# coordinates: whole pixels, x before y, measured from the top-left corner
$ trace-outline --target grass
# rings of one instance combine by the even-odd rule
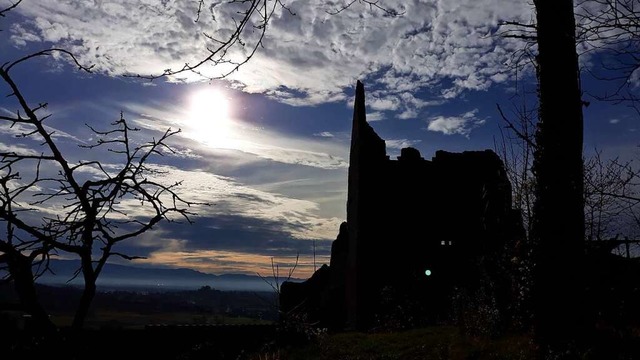
[[[535,358],[535,348],[529,336],[523,335],[509,335],[494,339],[486,337],[473,337],[462,335],[456,327],[439,326],[392,333],[342,333],[322,336],[308,345],[301,347],[292,347],[280,350],[270,354],[264,353],[255,355],[254,359],[321,360],[386,360],[401,359],[405,360],[448,359],[514,359],[523,360]]]

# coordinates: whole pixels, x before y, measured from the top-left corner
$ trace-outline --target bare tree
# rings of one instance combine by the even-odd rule
[[[96,290],[96,282],[108,259],[115,256],[127,259],[137,258],[115,250],[117,245],[149,230],[162,220],[191,222],[189,207],[194,204],[181,198],[177,191],[180,182],[166,184],[158,180],[164,172],[150,162],[150,158],[173,152],[166,144],[166,140],[180,131],[168,129],[160,138],[136,145],[131,137],[138,129],[131,127],[122,115],[106,131],[89,127],[95,136],[95,143],[79,145],[88,151],[102,149],[118,157],[114,165],[92,160],[72,162],[56,143],[55,131],[44,124],[49,115],[41,114],[48,104],[31,105],[11,75],[13,69],[28,60],[38,57],[48,57],[58,53],[67,54],[83,71],[90,69],[79,64],[70,52],[60,49],[53,49],[37,52],[0,66],[0,77],[9,90],[8,96],[16,100],[17,109],[13,115],[0,115],[0,121],[16,132],[21,145],[0,152],[0,222],[5,224],[5,234],[0,239],[0,263],[5,267],[27,311],[31,313],[42,327],[48,329],[52,327],[36,296],[34,280],[48,269],[49,256],[63,252],[80,258],[81,268],[76,272],[84,279],[84,289],[72,323],[75,328],[82,328]],[[134,205],[146,211],[133,215],[127,213],[127,205]],[[41,144],[36,147],[30,147],[34,140]]]
[[[633,0],[580,0],[575,3],[576,12],[575,31],[580,56],[592,56],[594,66],[584,67],[583,70],[601,80],[614,82],[616,86],[608,92],[591,94],[598,99],[632,106],[638,111],[637,83],[640,64],[640,4]],[[635,169],[630,162],[623,162],[618,159],[604,160],[597,150],[595,156],[585,159],[584,179],[585,183],[585,214],[587,221],[585,231],[587,239],[602,239],[613,236],[607,225],[624,217],[629,218],[631,209],[635,209],[634,198],[628,194],[635,191]],[[534,68],[539,79],[539,58],[536,47],[538,40],[538,25],[534,22],[529,23],[503,22],[500,35],[524,40],[523,50],[516,52],[513,63],[517,69],[530,65]],[[522,132],[522,126],[530,123],[530,116],[524,113],[516,114],[518,119],[514,122],[507,119],[499,108],[508,129],[520,139],[524,138],[535,146],[535,140]],[[511,161],[519,157],[509,154]],[[583,105],[588,106],[588,102],[582,101]],[[509,146],[514,147],[509,140]]]
[[[582,55],[595,54],[594,60],[599,66],[585,69],[597,79],[611,82],[613,85],[608,91],[590,94],[597,99],[618,103],[630,104],[640,115],[640,95],[637,91],[637,84],[639,80],[637,71],[640,67],[640,4],[635,0],[581,0],[577,2],[576,23],[576,36],[581,45]]]
[[[635,215],[640,209],[640,194],[640,170],[632,160],[624,161],[618,157],[608,158],[602,151],[595,149],[592,155],[585,156],[584,161],[585,240],[600,241],[623,237],[635,237],[639,233]],[[535,199],[535,178],[533,172],[533,154],[537,147],[535,140],[535,130],[537,122],[537,105],[527,103],[527,94],[519,94],[514,97],[521,102],[514,104],[512,111],[506,115],[501,106],[496,106],[504,124],[500,129],[500,136],[495,142],[495,148],[505,164],[505,169],[512,185],[513,206],[523,214],[523,221],[527,234],[531,233],[532,210]]]
[[[535,141],[535,131],[537,124],[537,104],[530,104],[528,95],[523,91],[523,95],[517,93],[516,97],[521,103],[514,104],[511,116],[506,115],[499,103],[497,109],[505,125],[500,128],[500,136],[499,141],[495,141],[494,147],[504,162],[507,176],[512,186],[513,207],[521,212],[526,233],[530,233],[533,220],[533,205],[535,201],[535,178],[532,170],[535,151],[537,147]]]
[[[614,239],[621,237],[633,237],[637,231],[636,215],[640,206],[640,199],[638,193],[640,182],[640,171],[634,165],[632,161],[623,161],[618,158],[604,159],[601,151],[596,151],[593,156],[585,160],[585,203],[586,239],[593,241],[600,241]]]
[[[580,77],[576,47],[574,5],[572,0],[553,1],[533,0],[536,19],[531,24],[507,23],[509,27],[503,34],[507,36],[527,40],[526,59],[532,59],[538,84],[537,94],[538,102],[534,156],[531,170],[535,180],[535,197],[530,235],[534,245],[533,300],[536,333],[543,349],[564,348],[579,338],[583,314],[580,309],[580,295],[584,289],[579,280],[583,258],[585,224],[584,219],[584,178],[582,149],[583,145],[583,122]]]
[[[279,264],[274,263],[274,257],[271,258],[271,264],[272,276],[265,276],[256,271],[256,275],[261,279],[268,285],[270,286],[277,298],[277,302],[276,306],[279,311],[279,303],[281,292],[281,286],[283,283],[291,280],[297,267],[299,263],[299,252],[296,256],[295,261],[288,270],[286,278],[280,275],[280,268]]]

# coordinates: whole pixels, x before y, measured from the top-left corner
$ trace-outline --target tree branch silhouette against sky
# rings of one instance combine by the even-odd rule
[[[63,57],[33,60],[13,72],[31,105],[47,102],[48,122],[61,148],[73,153],[76,160],[89,160],[77,144],[91,144],[92,136],[85,122],[98,129],[118,119],[120,111],[131,124],[141,129],[137,141],[160,136],[169,126],[183,131],[167,140],[176,153],[153,160],[155,168],[166,172],[167,182],[183,180],[185,200],[211,203],[210,207],[194,210],[198,215],[193,226],[160,225],[133,244],[123,244],[122,253],[148,257],[140,262],[148,265],[186,267],[212,273],[269,273],[272,256],[284,267],[300,256],[296,277],[310,275],[314,239],[319,263],[327,262],[331,243],[346,215],[347,166],[353,97],[356,79],[365,83],[368,119],[387,144],[387,152],[395,158],[402,147],[414,146],[428,159],[439,149],[458,151],[492,148],[505,124],[495,107],[498,103],[508,118],[527,89],[535,90],[534,73],[522,60],[527,48],[524,38],[503,36],[509,23],[534,24],[534,8],[526,1],[481,0],[380,2],[381,9],[359,1],[342,11],[349,1],[265,1],[268,19],[265,32],[260,26],[264,11],[251,18],[238,42],[224,50],[225,62],[154,79],[139,79],[135,75],[156,75],[199,63],[224,38],[236,29],[246,2],[131,0],[112,2],[69,0],[24,1],[0,20],[0,64],[43,49],[63,48],[73,53],[82,65],[93,66],[91,75],[80,71]],[[589,107],[584,109],[586,154],[598,147],[604,157],[634,158],[637,154],[639,122],[634,108],[596,100],[592,95],[617,85],[584,76],[582,84]],[[20,129],[5,127],[0,135],[0,150],[38,148],[15,137]],[[596,43],[583,43],[582,70],[598,67],[600,57]],[[0,101],[0,115],[15,114],[16,105],[4,96]],[[14,2],[0,0],[0,9]],[[100,158],[105,165],[117,158]],[[249,54],[252,59],[235,69]],[[228,74],[224,80],[210,80]]]

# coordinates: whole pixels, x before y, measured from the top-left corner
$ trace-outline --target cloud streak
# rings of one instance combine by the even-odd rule
[[[133,114],[133,122],[139,127],[157,131],[164,131],[170,127],[183,129],[179,137],[189,139],[192,147],[202,149],[221,149],[241,151],[259,158],[294,165],[301,165],[325,169],[343,169],[349,167],[346,159],[348,151],[347,144],[328,132],[313,134],[306,138],[283,134],[264,128],[256,128],[234,119],[228,119],[229,124],[228,135],[224,138],[213,138],[209,140],[203,134],[203,130],[192,125],[189,120],[188,114],[164,105],[145,105],[133,104],[124,104],[128,112]],[[197,156],[192,153],[182,151],[184,156]],[[182,140],[176,143],[180,149],[185,144]]]
[[[183,170],[164,165],[156,165],[155,169],[163,172],[162,181],[167,184],[182,181],[182,186],[179,191],[187,201],[213,204],[208,207],[198,207],[194,209],[205,217],[212,217],[217,215],[226,216],[231,215],[263,220],[278,224],[278,231],[284,232],[297,239],[333,239],[342,220],[337,218],[326,218],[318,215],[319,207],[317,203],[307,200],[296,199],[279,194],[260,190],[241,184],[231,178],[196,170]],[[120,204],[123,212],[133,215],[140,214],[141,210],[136,200]]]

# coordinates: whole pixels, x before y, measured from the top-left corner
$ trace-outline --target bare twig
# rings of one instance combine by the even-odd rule
[[[347,3],[335,9],[329,10],[325,10],[326,13],[330,15],[337,15],[342,12],[346,10],[356,3],[367,5],[372,9],[380,10],[386,15],[394,17],[401,16],[406,12],[402,11],[398,11],[394,9],[381,5],[379,0],[352,0]]]

